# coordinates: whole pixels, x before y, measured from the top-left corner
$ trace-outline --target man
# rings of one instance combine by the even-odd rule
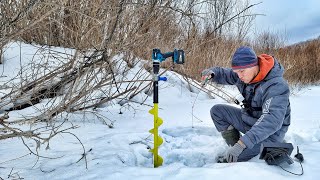
[[[202,78],[205,79],[211,78],[212,81],[219,84],[232,85],[236,85],[244,99],[242,108],[238,108],[230,105],[222,104],[218,104],[213,106],[210,111],[212,119],[217,129],[230,147],[227,152],[225,158],[226,162],[237,162],[246,161],[259,154],[261,143],[266,142],[282,142],[290,124],[290,115],[291,111],[289,99],[289,88],[287,83],[283,77],[284,69],[282,65],[270,55],[264,54],[257,56],[253,50],[249,47],[244,46],[237,49],[232,58],[232,68],[226,68],[216,67],[204,70],[202,73]],[[241,136],[239,131],[244,134]]]

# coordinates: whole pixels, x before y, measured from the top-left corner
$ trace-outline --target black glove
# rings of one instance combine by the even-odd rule
[[[202,71],[201,74],[202,77],[201,78],[202,83],[200,84],[204,85],[211,79],[214,77],[214,71],[213,73],[212,69],[206,69]]]

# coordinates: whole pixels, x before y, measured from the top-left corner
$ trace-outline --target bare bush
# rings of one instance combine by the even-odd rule
[[[112,128],[114,121],[99,115],[95,110],[104,104],[116,99],[128,102],[141,91],[151,88],[150,74],[143,67],[134,75],[133,79],[123,79],[130,69],[139,63],[139,59],[149,59],[153,48],[159,48],[165,51],[170,51],[175,48],[185,49],[188,63],[183,67],[178,66],[175,70],[188,77],[197,78],[200,70],[209,66],[228,66],[231,53],[243,40],[252,17],[248,11],[253,5],[246,4],[242,8],[236,9],[240,2],[233,0],[224,1],[214,0],[207,1],[199,0],[178,1],[168,0],[112,0],[108,1],[102,0],[89,1],[85,0],[20,0],[13,1],[5,0],[0,3],[0,47],[4,46],[11,41],[21,40],[27,43],[43,45],[41,52],[46,53],[40,61],[34,61],[22,68],[20,73],[11,81],[5,84],[12,90],[1,97],[0,109],[7,112],[33,106],[45,99],[49,101],[45,107],[38,110],[38,114],[31,117],[26,117],[19,119],[10,118],[10,113],[3,117],[0,123],[0,140],[15,137],[34,139],[39,144],[47,142],[58,133],[64,133],[68,130],[77,127],[62,128],[68,114],[80,111],[89,111],[95,114],[105,124]],[[67,48],[73,48],[75,52],[65,58],[60,54],[53,51],[47,46],[61,46]],[[59,62],[59,66],[52,67],[45,60],[49,57]],[[15,127],[20,124],[32,124],[28,131]],[[163,66],[171,69],[172,64],[168,63]],[[57,119],[63,120],[59,125],[55,123]],[[119,54],[125,62],[116,58]],[[40,127],[33,125],[41,125],[46,124]]]
[[[3,62],[3,58],[2,60],[3,56],[3,47],[0,47],[0,64],[4,63]]]
[[[235,49],[240,45],[245,43],[244,39],[248,29],[250,26],[255,15],[250,13],[250,8],[256,4],[249,5],[246,1],[231,1],[210,1],[205,6],[206,10],[202,9],[199,13],[205,11],[205,17],[196,18],[192,18],[186,21],[188,29],[185,32],[185,40],[182,46],[186,51],[188,59],[187,63],[183,70],[188,76],[196,79],[200,78],[200,73],[203,69],[214,66],[219,66],[230,67],[230,58]],[[193,11],[197,11],[196,7]]]
[[[253,44],[257,52],[275,55],[275,54],[277,51],[279,49],[285,46],[285,41],[284,36],[279,33],[274,33],[266,31],[265,31],[261,33],[257,35],[257,36],[254,40]]]
[[[320,43],[319,39],[315,39],[310,41],[304,42],[298,44],[285,47],[279,49],[276,54],[283,63],[287,69],[285,75],[291,84],[310,84],[319,83],[320,75],[320,60],[319,56],[320,52]]]
[[[299,86],[309,84],[314,84],[319,83],[320,76],[319,76],[319,65],[320,61],[319,57],[320,49],[319,47],[320,43],[319,39],[310,40],[305,42],[301,42],[296,44],[287,46],[285,45],[286,39],[285,35],[279,33],[265,32],[260,33],[257,37],[252,43],[254,46],[257,53],[264,53],[272,55],[285,67],[285,72],[284,76],[292,86]]]

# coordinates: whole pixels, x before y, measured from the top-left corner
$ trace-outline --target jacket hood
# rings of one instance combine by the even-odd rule
[[[266,80],[274,78],[283,76],[284,73],[284,69],[282,65],[276,60],[271,56],[266,54],[262,54],[258,56],[259,66],[260,69],[259,72],[256,76],[250,83],[250,84],[259,82],[263,80]],[[272,73],[269,72],[273,71],[272,72]]]

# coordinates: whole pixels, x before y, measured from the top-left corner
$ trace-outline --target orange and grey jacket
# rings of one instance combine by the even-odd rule
[[[276,140],[279,139],[283,139],[290,123],[290,117],[291,111],[289,99],[290,92],[289,87],[286,81],[283,77],[284,69],[282,65],[270,55],[263,54],[258,56],[259,66],[260,70],[258,74],[250,83],[246,84],[240,80],[237,74],[233,72],[231,68],[226,68],[216,67],[212,68],[214,75],[213,81],[219,84],[232,85],[236,85],[240,92],[242,94],[249,106],[248,108],[242,108],[242,118],[243,122],[252,127],[240,139],[248,148],[252,148],[256,144],[268,138]]]

